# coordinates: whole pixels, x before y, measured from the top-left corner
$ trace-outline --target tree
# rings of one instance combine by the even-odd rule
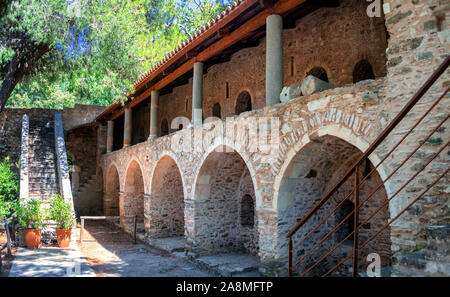
[[[107,105],[118,99],[124,100],[127,94],[133,92],[133,84],[142,72],[146,71],[191,34],[223,9],[227,3],[214,0],[81,0],[51,0],[46,1],[26,0],[0,0],[0,77],[2,81],[0,89],[0,113],[11,96],[15,100],[7,106],[34,107],[49,107],[58,108],[76,103]]]

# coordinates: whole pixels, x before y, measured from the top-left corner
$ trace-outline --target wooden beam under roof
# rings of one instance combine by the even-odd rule
[[[256,4],[260,0],[247,0],[239,5],[236,9],[232,10],[227,16],[214,23],[211,27],[204,32],[198,37],[189,42],[183,50],[177,52],[162,65],[157,70],[152,73],[142,81],[135,85],[136,90],[140,89],[146,83],[151,80],[164,70],[167,66],[171,64],[171,61],[175,61],[184,56],[185,53],[193,49],[199,45],[204,41],[213,35],[219,30],[227,25],[231,22],[242,13]]]
[[[288,0],[284,1],[279,1],[271,8],[264,10],[232,32],[198,54],[196,57],[189,60],[169,74],[159,81],[154,85],[139,95],[132,101],[128,102],[119,112],[115,112],[109,119],[112,120],[123,114],[125,108],[132,108],[150,96],[153,90],[160,90],[185,73],[193,69],[195,62],[204,62],[218,53],[231,46],[261,27],[265,25],[267,17],[272,14],[285,14],[294,8],[306,2],[306,0]]]

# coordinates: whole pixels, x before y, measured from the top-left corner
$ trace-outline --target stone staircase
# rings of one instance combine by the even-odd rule
[[[42,115],[38,118],[30,118],[29,145],[29,198],[37,199],[45,203],[49,201],[55,195],[60,193],[56,164],[54,126],[54,121],[53,114],[48,115]]]

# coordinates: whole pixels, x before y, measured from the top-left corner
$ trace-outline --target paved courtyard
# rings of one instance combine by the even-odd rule
[[[88,222],[86,224],[86,231],[83,236],[84,241],[82,245],[78,244],[82,254],[92,268],[97,276],[154,277],[191,277],[213,276],[197,268],[182,257],[177,257],[161,250],[153,248],[140,242],[133,244],[132,238],[124,232],[115,227],[103,222]]]

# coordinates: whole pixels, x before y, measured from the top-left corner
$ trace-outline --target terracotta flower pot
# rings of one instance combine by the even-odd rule
[[[58,246],[61,248],[66,248],[70,245],[71,239],[71,228],[67,228],[69,229],[56,229],[56,231]]]
[[[41,231],[43,230],[37,229],[26,229],[28,230],[24,230],[25,241],[28,248],[39,248],[41,239]]]

